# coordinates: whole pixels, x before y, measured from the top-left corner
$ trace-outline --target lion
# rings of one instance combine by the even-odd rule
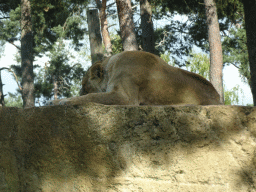
[[[125,51],[122,52],[95,63],[89,68],[84,77],[82,83],[82,87],[80,91],[80,96],[66,99],[50,101],[49,105],[56,105],[60,104],[71,105],[81,105],[89,102],[93,102],[108,105],[131,105],[135,106],[144,105],[219,105],[221,104],[219,95],[211,83],[200,75],[178,68],[169,65],[159,57],[151,53],[140,51]]]

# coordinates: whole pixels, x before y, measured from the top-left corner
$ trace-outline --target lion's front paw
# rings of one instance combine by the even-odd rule
[[[47,101],[45,105],[46,106],[61,105],[74,105],[75,104],[74,101],[76,101],[72,98],[66,98],[64,99],[55,100]]]

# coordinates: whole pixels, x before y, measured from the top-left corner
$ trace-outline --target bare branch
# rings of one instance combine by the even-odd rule
[[[60,78],[61,78],[63,83],[69,86],[69,85],[66,81],[61,75]]]
[[[10,72],[12,72],[16,80],[16,82],[20,90],[22,91],[22,88],[19,84],[18,79],[14,71],[13,72],[10,68],[2,67],[1,69],[0,67],[0,71],[6,69]]]
[[[17,49],[21,50],[21,48],[13,43],[12,41],[6,41],[16,47]]]
[[[133,9],[140,5],[141,4],[136,4],[138,5],[135,5],[131,8]]]
[[[81,64],[80,63],[78,63],[74,64],[71,68],[72,70],[75,66],[79,65],[81,66]]]
[[[159,42],[156,46],[157,47],[161,46],[165,43],[166,39],[166,38],[168,35],[168,34],[172,33],[170,32],[165,31],[163,32],[164,36],[163,40]]]
[[[117,3],[115,2],[113,3],[112,3],[108,5],[107,6],[107,7],[111,7],[113,5]]]
[[[233,63],[229,63],[232,64],[234,66],[238,69],[239,69],[241,68],[237,66]]]
[[[116,25],[117,24],[111,24],[113,25],[109,25],[108,28],[109,28]]]

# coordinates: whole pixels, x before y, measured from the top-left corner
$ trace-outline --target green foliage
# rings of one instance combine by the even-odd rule
[[[20,4],[21,1],[19,0],[9,0],[7,1],[1,1],[0,4],[0,11],[2,12],[2,16],[6,16],[5,14],[10,12],[11,10],[16,8],[18,4]]]
[[[52,95],[52,93],[53,85],[49,83],[46,79],[46,69],[39,68],[38,72],[36,76],[36,78],[34,82],[35,90],[35,98],[39,99],[40,98],[42,97],[46,99],[43,100],[48,100]]]
[[[188,1],[172,0],[157,0],[153,1],[150,1],[152,8],[154,24],[158,20],[165,19],[166,23],[163,27],[155,29],[156,54],[159,55],[163,54],[167,51],[169,52],[172,59],[176,65],[180,66],[186,66],[186,61],[184,58],[189,55],[189,50],[191,50],[192,46],[196,45],[203,49],[205,52],[209,52],[208,39],[207,34],[208,34],[206,21],[205,14],[205,9],[204,2],[201,0]],[[243,7],[239,0],[216,0],[218,10],[218,14],[220,27],[221,32],[227,33],[229,29],[231,22],[237,22],[237,20],[243,12]],[[141,45],[141,31],[139,22],[135,21],[135,30],[137,34],[137,41],[138,45]],[[178,13],[185,18],[182,20],[184,21],[174,20],[174,16]],[[136,0],[137,4],[140,1]]]
[[[174,0],[156,0],[151,2],[154,8],[158,8],[159,9],[155,12],[160,15],[160,18],[168,14],[165,12],[170,11],[173,15],[173,13],[178,12],[176,13],[192,16],[190,15],[199,14],[197,18],[201,17],[201,18],[205,17],[205,9],[204,2],[201,0],[186,1]],[[238,18],[239,18],[239,14],[243,12],[243,8],[242,4],[240,0],[216,0],[217,11],[219,20],[228,19],[229,21],[233,21]]]
[[[72,39],[75,50],[77,50],[82,46],[81,41],[86,31],[82,26],[85,19],[82,13],[85,7],[88,3],[88,1],[76,0],[69,0],[65,1],[61,0],[56,1],[42,0],[31,0],[31,4],[34,41],[34,56],[40,56],[50,50],[49,58],[50,56],[49,66],[43,69],[37,70],[38,66],[34,65],[35,98],[39,100],[40,98],[46,100],[50,98],[53,94],[52,92],[53,88],[53,79],[58,83],[58,96],[60,97],[64,96],[69,97],[73,94],[78,94],[79,87],[80,83],[77,82],[82,80],[83,70],[80,64],[77,64],[72,67],[68,65],[70,56],[69,52],[65,51],[64,41]],[[15,10],[5,9],[5,14],[10,16],[10,19],[7,17],[0,21],[0,27],[1,31],[0,35],[0,39],[7,41],[11,43],[19,38],[20,28],[20,7],[18,3],[14,5]],[[12,68],[15,72],[20,83],[21,79],[20,54],[19,52],[16,58],[18,65],[12,65]],[[76,86],[72,86],[73,82],[75,82]],[[17,94],[22,92],[17,90]],[[1,7],[0,3],[0,11],[2,11]]]
[[[52,47],[59,37],[66,39],[72,39],[74,47],[77,51],[82,45],[80,41],[86,31],[82,26],[84,18],[82,12],[88,3],[88,1],[76,0],[66,0],[68,1],[60,0],[56,1],[40,0],[31,0],[32,19],[33,25],[34,49],[34,56],[38,55],[40,56],[52,48]],[[0,21],[0,40],[4,40],[12,43],[14,40],[19,40],[20,26],[20,5],[15,0],[10,0],[14,2],[12,5],[13,10],[5,8],[4,10],[7,17]],[[1,10],[1,5],[11,6],[6,3],[2,3],[0,6],[0,12]],[[8,20],[8,15],[10,17]],[[59,31],[56,29],[60,29]]]
[[[43,53],[52,48],[54,44],[60,37],[64,39],[72,39],[76,50],[83,45],[78,41],[82,39],[84,34],[86,30],[81,27],[83,23],[84,18],[82,14],[82,10],[88,4],[87,0],[80,4],[74,5],[71,0],[65,1],[58,1],[32,0],[33,21],[34,31],[35,33],[34,38],[36,46],[34,50],[38,53]]]
[[[156,48],[155,53],[156,55],[160,56],[169,52],[172,60],[179,66],[185,66],[184,56],[188,55],[189,51],[192,47],[192,40],[188,33],[188,27],[192,24],[187,22],[185,23],[178,21],[174,20],[175,14],[169,14],[166,1],[161,0],[159,1],[150,1],[152,6],[153,18],[155,24],[155,20],[160,20],[165,19],[168,24],[160,28],[154,29],[154,36]],[[142,32],[140,20],[136,20],[138,21],[134,21],[135,26],[136,38],[139,48],[142,47]],[[140,14],[137,7],[135,11],[134,15]],[[116,32],[120,35],[120,30]],[[136,1],[138,5],[140,1]],[[177,5],[178,8],[181,5]],[[114,12],[112,10],[112,15]],[[121,43],[121,38],[120,41]]]
[[[181,66],[185,66],[185,62],[184,57],[188,55],[189,51],[192,47],[191,38],[187,35],[188,31],[186,25],[188,25],[188,23],[183,23],[179,21],[175,20],[173,20],[174,16],[175,15],[172,15],[165,18],[172,22],[167,22],[169,23],[161,28],[159,28],[155,29],[154,34],[155,43],[156,47],[156,55],[160,55],[169,52],[171,58],[174,62],[176,64],[181,67]],[[140,35],[142,31],[138,31],[138,35]]]
[[[188,60],[188,62],[186,66],[187,69],[190,69],[190,71],[198,74],[204,77],[209,80],[209,72],[210,62],[209,58],[207,54],[200,53],[196,53],[192,51],[191,53],[190,51],[190,56]]]
[[[242,94],[242,89],[238,86],[240,85],[238,85],[234,87],[230,90],[225,90],[224,96],[225,104],[226,105],[235,105],[236,103],[236,106],[239,102],[239,90]]]
[[[72,85],[70,87],[70,92],[72,96],[79,96],[80,91],[81,87],[80,84],[81,86],[81,80],[83,79],[80,79],[76,78],[75,80],[74,78]]]
[[[170,58],[170,54],[171,55],[168,51],[167,53],[163,54],[160,55],[160,59],[161,58],[167,63],[172,66],[176,65],[175,64]]]
[[[36,97],[39,98],[43,97],[48,99],[52,96],[53,84],[52,86],[53,78],[56,77],[59,89],[59,97],[77,94],[79,88],[71,86],[73,84],[78,85],[82,78],[82,68],[77,65],[74,67],[69,67],[69,52],[64,50],[64,40],[73,39],[73,44],[77,51],[81,46],[81,40],[86,30],[82,27],[84,18],[82,12],[84,7],[88,4],[88,0],[59,0],[55,1],[43,0],[31,0],[34,37],[34,47],[35,55],[41,55],[50,50],[50,57],[49,66],[39,71],[35,76]],[[188,62],[183,58],[189,55],[192,45],[197,45],[206,51],[207,45],[207,26],[205,20],[205,8],[202,0],[189,1],[171,0],[157,0],[151,2],[153,10],[153,20],[157,20],[164,19],[169,21],[163,28],[155,30],[156,54],[161,56],[166,62],[183,66],[189,66],[192,71],[208,78],[207,55],[192,54]],[[4,3],[0,3],[0,11],[11,18],[0,20],[0,39],[12,42],[19,38],[20,28],[20,9],[18,0],[9,0]],[[230,39],[224,39],[224,45],[227,49],[222,50],[227,54],[224,58],[225,63],[237,63],[240,72],[248,81],[249,77],[248,62],[248,57],[245,52],[246,48],[237,41],[243,38],[243,31],[239,34],[232,34],[232,29]],[[241,22],[241,15],[243,15],[242,5],[239,0],[216,0],[221,31],[227,32],[231,23]],[[122,51],[122,41],[119,34],[110,36],[114,55]],[[179,13],[188,16],[186,22],[177,21],[173,20],[175,13]],[[137,39],[139,46],[141,43],[141,32],[139,22],[135,22],[135,30],[137,34]],[[108,7],[109,15],[115,12],[111,7]],[[18,74],[19,69],[16,68]]]
[[[34,76],[35,96],[36,100],[43,101],[43,104],[53,96],[53,77],[55,77],[58,85],[58,96],[61,97],[66,96],[64,97],[78,96],[79,91],[84,71],[80,64],[76,64],[71,67],[68,62],[69,62],[69,53],[64,49],[64,45],[61,46],[56,44],[51,51],[49,55],[51,59],[48,67],[46,64],[45,68],[42,68],[38,65],[34,65]],[[19,52],[16,56],[16,62],[19,64],[10,66],[17,76],[19,82],[21,82],[21,77],[20,56]],[[21,96],[21,92],[18,88],[16,94]]]
[[[50,57],[49,66],[45,68],[47,69],[41,71],[41,75],[39,72],[38,91],[38,96],[36,97],[42,96],[46,98],[46,99],[50,99],[53,95],[53,86],[54,82],[57,82],[58,88],[58,96],[60,97],[64,96],[65,97],[70,97],[74,94],[78,95],[77,94],[79,89],[77,85],[78,85],[82,84],[80,83],[83,77],[84,71],[80,64],[76,64],[71,67],[68,62],[69,62],[69,54],[65,49],[64,45],[61,41],[55,45],[48,56]],[[71,86],[72,84],[76,84],[76,86]]]
[[[14,107],[23,108],[23,104],[21,94],[18,93],[14,94],[13,94],[9,92],[8,91],[9,97],[5,98],[5,106],[8,107]]]
[[[218,16],[220,19],[224,18],[228,18],[229,20],[230,21],[234,22],[235,20],[240,19],[242,14],[243,14],[243,6],[241,2],[241,0],[216,0],[216,3],[218,12]]]
[[[123,49],[122,44],[122,40],[120,36],[121,35],[114,34],[110,34],[111,38],[111,41],[113,54],[116,54],[122,52]]]
[[[193,51],[191,51],[190,54],[190,58],[188,59],[187,68],[187,69],[204,77],[207,79],[209,79],[209,73],[210,61],[208,55],[203,53],[196,53]],[[240,100],[239,99],[239,91],[241,94],[243,93],[241,88],[237,85],[230,90],[226,90],[224,85],[224,97],[225,105],[231,105],[238,104]]]
[[[163,29],[159,31],[156,40],[157,44],[164,39],[164,31],[168,32],[168,35],[162,47],[157,49],[162,53],[166,50],[170,51],[170,53],[176,56],[172,56],[176,63],[180,66],[184,66],[185,61],[183,60],[184,56],[188,56],[190,50],[192,45],[196,45],[203,49],[203,51],[207,52],[209,51],[208,46],[207,27],[205,15],[205,9],[204,2],[201,0],[188,1],[172,0],[156,0],[151,2],[153,9],[154,19],[158,20],[163,18],[170,21]],[[221,34],[222,35],[227,33],[229,29],[231,21],[233,23],[238,22],[243,14],[243,8],[242,3],[238,0],[216,0],[217,10]],[[182,22],[174,20],[172,16],[178,13],[184,16],[188,16],[186,20]]]
[[[246,32],[244,28],[237,29],[235,28],[231,28],[229,36],[225,36],[223,43],[222,42],[223,54],[223,62],[226,64],[232,64],[238,68],[239,70],[239,74],[241,75],[242,79],[245,83],[251,83],[250,78],[251,80],[249,64],[248,51],[246,43]]]
[[[11,42],[17,40],[17,36],[20,31],[20,7],[18,7],[14,10],[11,10],[9,14],[10,18],[11,19],[5,19],[0,22],[0,32],[1,30],[0,36],[0,40],[5,40]]]

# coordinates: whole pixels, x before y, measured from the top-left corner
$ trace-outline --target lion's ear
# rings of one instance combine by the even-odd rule
[[[103,77],[103,66],[102,68],[101,62],[99,62],[93,66],[92,67],[90,71],[90,77],[91,79],[98,78],[102,79]]]

